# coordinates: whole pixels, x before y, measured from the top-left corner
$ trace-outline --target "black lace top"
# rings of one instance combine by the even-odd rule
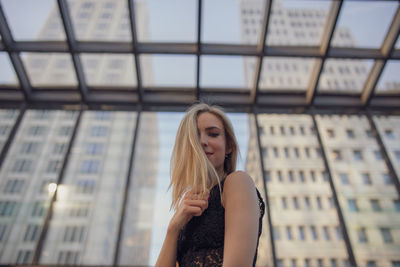
[[[224,241],[225,221],[224,209],[221,203],[219,188],[218,184],[211,189],[208,208],[204,211],[202,215],[197,217],[193,217],[185,226],[181,231],[179,235],[178,242],[177,261],[179,262],[179,266],[200,266],[204,267],[209,266],[222,266],[223,260]],[[260,212],[258,238],[260,237],[262,230],[262,218],[264,214],[265,205],[259,191],[257,190]],[[255,266],[257,255],[257,250],[256,248],[253,264]],[[225,181],[224,179],[221,183],[221,188],[223,191],[223,185]],[[257,241],[257,247],[258,249],[258,239]]]

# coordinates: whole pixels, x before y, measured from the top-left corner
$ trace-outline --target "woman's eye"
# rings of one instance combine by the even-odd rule
[[[219,135],[219,133],[209,133],[209,136],[214,137],[218,137]]]

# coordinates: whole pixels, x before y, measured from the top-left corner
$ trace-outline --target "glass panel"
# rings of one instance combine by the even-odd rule
[[[197,1],[191,0],[172,0],[168,1],[148,0],[135,0],[135,17],[139,43],[140,42],[197,42]]]
[[[258,119],[263,161],[265,170],[264,177],[267,184],[275,241],[276,255],[281,261],[288,262],[298,259],[311,258],[315,261],[319,258],[327,262],[333,257],[341,261],[346,260],[348,256],[345,244],[341,236],[335,234],[340,225],[337,213],[334,207],[331,189],[324,164],[311,116],[302,115],[259,114]]]
[[[14,125],[19,114],[19,110],[13,110],[9,109],[11,110],[0,110],[0,154],[9,136],[9,135]]]
[[[310,76],[314,65],[316,61],[315,59],[299,58],[291,58],[269,57],[264,57],[262,68],[262,74],[260,78],[260,82],[259,87],[262,90],[287,90],[304,91],[308,88]]]
[[[255,119],[254,115],[250,114],[248,117],[249,124],[248,125],[249,136],[248,143],[248,148],[246,160],[246,172],[255,180],[255,184],[261,195],[266,205],[266,194],[264,188],[264,181],[262,172],[261,167],[261,162],[259,150],[259,146],[257,138]],[[272,250],[270,243],[270,239],[267,210],[267,205],[266,208],[262,224],[262,233],[259,240],[257,260],[256,266],[273,266],[272,259]]]
[[[65,40],[66,38],[57,3],[55,0],[39,0],[35,1],[25,0],[2,0],[2,4],[4,8],[6,17],[11,31],[15,40]]]
[[[332,46],[347,47],[358,47],[379,48],[381,45],[396,11],[398,3],[391,1],[344,1],[343,5],[340,12],[338,22],[334,34],[332,42]]]
[[[324,65],[319,82],[318,87],[319,92],[323,91],[327,92],[360,93],[364,87],[364,85],[369,74],[373,64],[373,60],[363,60],[341,59],[327,59]]]
[[[143,86],[147,87],[158,86],[170,86],[168,87],[181,86],[194,87],[196,82],[196,56],[188,55],[140,55],[140,61],[143,77]]]
[[[395,44],[395,48],[398,49],[400,48],[400,38],[399,36]]]
[[[26,69],[30,80],[33,86],[41,87],[58,86],[77,86],[77,81],[75,72],[73,68],[72,59],[70,54],[64,53],[22,53],[21,56]]]
[[[400,116],[374,116],[373,118],[377,128],[378,132],[381,137],[392,164],[398,177],[400,177],[400,120]]]
[[[387,61],[383,71],[378,82],[375,92],[376,94],[393,93],[399,93],[400,91],[400,61],[390,60],[388,61]]]
[[[57,199],[54,206],[54,210],[40,260],[40,264],[49,264],[74,265],[78,264],[95,265],[112,265],[118,232],[123,198],[136,119],[136,112],[114,112],[88,111],[83,114],[71,152],[69,161],[62,184],[58,186]]]
[[[9,57],[8,54],[4,52],[0,52],[0,70],[1,68],[0,77],[0,85],[18,85],[19,83]]]
[[[375,138],[366,133],[371,130],[367,117],[361,115],[343,116],[336,115],[330,116],[316,116],[323,144],[326,148],[327,159],[331,169],[333,181],[344,218],[346,222],[347,229],[357,263],[367,262],[370,258],[372,249],[377,266],[383,266],[388,262],[398,258],[399,244],[400,240],[394,239],[390,242],[391,237],[399,236],[400,222],[400,213],[396,211],[392,201],[398,199],[398,193],[391,178],[388,174],[388,169],[384,161],[376,158],[375,152],[380,150]],[[385,212],[375,211],[371,201],[377,201]],[[342,159],[334,158],[334,150],[341,151]],[[341,174],[346,174],[348,178],[348,183],[342,183]],[[334,129],[336,134],[329,137],[327,133],[328,129]],[[350,137],[346,133],[347,129],[353,131],[355,137]]]
[[[28,110],[25,114],[17,133],[8,153],[0,173],[1,192],[0,197],[0,230],[1,243],[6,245],[0,247],[0,263],[7,263],[30,264],[49,205],[66,152],[77,116],[77,112],[67,111]],[[16,114],[7,113],[11,116]]]
[[[81,54],[83,68],[87,82],[89,86],[136,86],[136,69],[134,63],[134,56],[131,54]]]
[[[265,7],[265,0],[257,0],[253,1],[247,0],[238,1],[222,0],[219,1],[205,0],[202,7],[202,29],[201,38],[202,42],[207,43],[253,44],[258,42],[261,31]]]
[[[131,29],[129,19],[129,11],[127,5],[127,1],[122,0],[106,1],[69,0],[68,0],[69,8],[76,37],[78,40],[91,41],[131,41]]]
[[[244,65],[248,66],[255,65],[256,57],[228,56],[203,56],[199,59],[201,60],[200,69],[200,87],[231,87],[241,89],[250,89],[252,85],[252,81],[254,78],[254,68],[245,68]]]
[[[328,16],[330,1],[312,1],[285,0],[281,1],[273,1],[267,38],[267,45],[292,45],[315,46],[320,44],[326,21]]]

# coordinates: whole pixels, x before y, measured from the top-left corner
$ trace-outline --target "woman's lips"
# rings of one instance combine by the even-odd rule
[[[206,152],[206,156],[209,158],[213,153],[209,152]]]

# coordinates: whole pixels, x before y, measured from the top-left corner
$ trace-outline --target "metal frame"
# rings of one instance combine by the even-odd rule
[[[18,91],[12,86],[0,86],[0,106],[13,102],[20,104],[21,102],[49,105],[54,102],[66,104],[99,105],[104,104],[117,106],[122,105],[135,105],[148,106],[152,109],[171,105],[171,101],[180,106],[189,105],[198,100],[211,99],[217,104],[225,106],[238,104],[246,109],[256,106],[260,108],[293,107],[329,107],[336,108],[351,107],[362,109],[400,108],[400,93],[390,94],[374,94],[376,85],[388,60],[400,60],[400,50],[394,47],[400,28],[400,7],[398,7],[384,41],[379,49],[329,47],[331,42],[342,6],[343,0],[333,0],[320,46],[315,47],[293,46],[266,46],[267,35],[273,0],[266,1],[262,31],[257,45],[217,44],[203,43],[201,39],[202,25],[202,0],[198,0],[197,43],[138,43],[135,16],[135,5],[133,0],[126,0],[128,4],[132,41],[128,42],[77,41],[73,28],[67,1],[59,0],[57,2],[66,35],[66,41],[15,41],[13,37],[1,3],[0,4],[0,32],[2,39],[0,50],[8,53],[19,82]],[[142,71],[139,58],[141,54],[187,54],[196,56],[196,84],[189,88],[142,87]],[[256,57],[257,61],[253,84],[251,90],[243,88],[238,96],[236,88],[200,88],[200,58],[205,55],[231,55]],[[120,90],[116,87],[101,88],[87,86],[80,57],[80,53],[124,53],[133,54],[135,59],[137,86]],[[59,53],[67,53],[71,55],[78,83],[77,88],[46,88],[33,88],[20,56],[20,52]],[[264,57],[287,57],[316,58],[317,62],[312,71],[308,89],[302,92],[275,90],[259,91],[259,83]],[[318,92],[317,88],[325,61],[332,58],[373,59],[375,63],[365,83],[362,93],[354,95],[334,92],[330,93]]]

